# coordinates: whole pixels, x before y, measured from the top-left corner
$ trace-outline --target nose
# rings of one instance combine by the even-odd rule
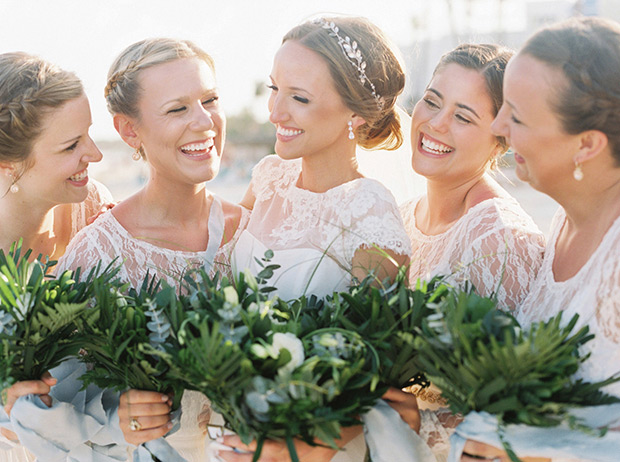
[[[508,133],[506,121],[507,113],[506,105],[503,104],[497,114],[494,120],[492,121],[491,126],[492,133],[496,136],[501,136],[506,137]]]
[[[446,132],[448,127],[449,121],[452,116],[449,111],[445,110],[440,110],[433,115],[433,117],[429,121],[429,126],[435,131],[441,133]]]
[[[92,162],[98,162],[102,160],[103,156],[101,152],[89,135],[88,140],[88,145],[82,157],[82,160],[87,163]]]
[[[194,111],[194,115],[193,119],[191,123],[191,128],[196,131],[204,131],[212,129],[214,126],[213,116],[209,110],[203,106],[202,102],[199,102],[198,109]]]
[[[285,121],[288,117],[284,101],[281,100],[275,92],[269,97],[268,108],[270,112],[269,120],[272,124],[276,125]]]

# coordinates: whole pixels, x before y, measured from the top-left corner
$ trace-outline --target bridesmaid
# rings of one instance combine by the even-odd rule
[[[32,248],[34,257],[40,254],[49,256],[53,260],[61,256],[73,236],[86,225],[89,218],[96,214],[107,204],[113,201],[106,187],[88,178],[88,166],[90,162],[99,162],[103,156],[88,134],[91,121],[89,103],[80,80],[72,73],[61,69],[37,57],[23,53],[5,53],[0,56],[0,224],[0,248],[7,253],[12,243],[22,238],[24,249]],[[51,405],[50,388],[57,380],[46,374],[42,380],[20,382],[2,392],[0,420],[8,419],[14,404],[20,396],[38,393],[46,404]],[[22,462],[34,460],[33,456],[15,440],[17,435],[5,428],[0,428],[0,462]]]
[[[598,381],[620,372],[620,79],[620,24],[599,18],[575,18],[543,29],[530,38],[508,66],[504,89],[505,101],[493,125],[494,131],[508,140],[515,153],[517,175],[536,189],[555,199],[561,206],[555,216],[541,269],[529,295],[518,310],[517,317],[523,324],[546,319],[563,311],[565,323],[575,314],[580,315],[576,329],[586,325],[596,337],[583,347],[590,355],[575,377],[589,381]],[[561,437],[565,447],[557,447],[558,435],[548,435],[553,429],[531,429],[533,437],[525,440],[527,444],[514,448],[518,455],[536,457],[569,457],[573,460],[616,460],[620,444],[620,411],[598,411],[600,425],[609,424],[612,428],[603,440],[593,437],[589,440],[579,432]],[[509,459],[502,450],[470,441],[464,446],[467,453],[502,461]],[[607,393],[620,397],[620,383],[607,387]],[[462,456],[464,461],[480,461],[480,457]]]
[[[121,52],[110,68],[105,94],[115,127],[122,139],[135,150],[134,159],[146,161],[150,173],[148,183],[133,195],[99,217],[93,224],[78,234],[59,263],[60,268],[92,268],[101,261],[105,266],[119,256],[123,264],[118,277],[139,288],[148,272],[176,287],[180,287],[183,274],[190,268],[205,267],[227,271],[230,249],[249,214],[240,207],[224,201],[208,191],[204,183],[218,175],[224,145],[226,120],[219,102],[214,63],[210,55],[191,42],[162,38],[155,38],[134,43]],[[121,395],[119,411],[120,426],[128,443],[139,444],[165,435],[171,428],[168,396],[153,392],[131,390]],[[181,429],[166,439],[189,462],[202,462],[205,458],[205,427],[211,410],[205,396],[197,392],[187,390],[182,401]]]
[[[449,280],[456,283],[468,281],[483,295],[496,294],[500,307],[512,310],[523,301],[534,279],[542,259],[544,236],[520,205],[492,177],[507,147],[505,138],[493,135],[490,125],[502,104],[502,86],[504,71],[513,51],[491,44],[463,44],[442,57],[422,98],[416,105],[412,115],[411,135],[413,170],[427,178],[427,194],[401,205],[401,212],[412,243],[410,282],[440,274],[449,276]]]
[[[514,199],[491,176],[507,147],[505,138],[492,135],[491,124],[502,103],[502,85],[505,67],[513,53],[507,49],[493,44],[464,44],[443,55],[421,100],[416,104],[412,116],[412,164],[415,171],[427,178],[427,194],[402,205],[401,211],[413,248],[410,266],[410,283],[437,275],[447,275],[449,281],[459,284],[468,281],[483,295],[495,294],[501,307],[512,309],[523,300],[531,286],[542,259],[544,237],[532,220]],[[439,390],[432,388],[413,391],[418,397],[422,421],[420,433],[432,449],[439,462],[444,461],[448,455],[450,435],[460,419],[452,414],[447,407],[440,407],[441,399]]]

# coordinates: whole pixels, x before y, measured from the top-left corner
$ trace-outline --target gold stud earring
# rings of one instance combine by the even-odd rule
[[[573,172],[573,176],[576,181],[582,181],[584,177],[584,174],[581,165],[578,161],[575,161],[575,168]]]

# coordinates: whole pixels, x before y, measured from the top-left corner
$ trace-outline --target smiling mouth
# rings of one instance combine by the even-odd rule
[[[78,182],[82,181],[86,178],[88,177],[88,173],[87,169],[85,169],[69,177],[70,182],[71,181]]]
[[[178,148],[186,155],[190,157],[198,157],[210,153],[214,146],[214,141],[212,138],[201,142],[189,143]]]
[[[421,134],[421,138],[420,145],[423,150],[427,152],[438,156],[442,156],[450,153],[454,151],[454,148],[439,142],[430,140],[425,134]]]
[[[298,135],[304,133],[304,130],[298,129],[292,129],[280,127],[277,127],[276,133],[281,136],[290,137]]]

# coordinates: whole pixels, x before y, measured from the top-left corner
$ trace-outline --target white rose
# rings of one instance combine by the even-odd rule
[[[304,349],[303,345],[300,339],[291,333],[275,333],[273,337],[272,345],[278,352],[282,349],[288,350],[291,355],[291,359],[287,364],[280,368],[280,371],[285,372],[291,372],[303,363],[305,358]]]

